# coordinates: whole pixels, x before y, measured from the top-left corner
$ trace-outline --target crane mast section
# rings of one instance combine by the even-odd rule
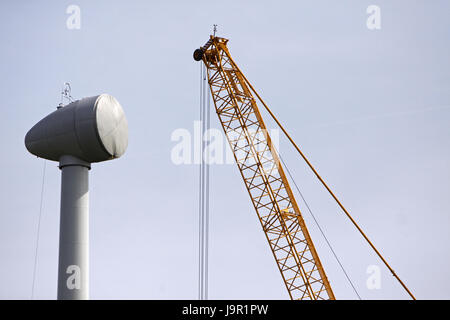
[[[216,111],[234,156],[236,162],[282,277],[291,299],[305,299],[314,300],[335,298],[306,226],[283,169],[277,151],[273,145],[255,100],[244,77],[230,55],[227,46],[227,39],[211,36],[204,50],[199,53],[207,69],[208,81]]]

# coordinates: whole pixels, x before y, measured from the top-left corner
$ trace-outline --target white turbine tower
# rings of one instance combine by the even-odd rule
[[[109,160],[123,156],[128,144],[128,124],[122,108],[118,101],[109,94],[102,95],[80,99],[58,109],[41,120],[28,131],[25,138],[25,145],[29,152],[39,157],[59,162],[59,167],[62,173],[61,186],[60,227],[58,281],[57,299],[89,299],[89,188],[88,173],[91,168],[91,163]]]

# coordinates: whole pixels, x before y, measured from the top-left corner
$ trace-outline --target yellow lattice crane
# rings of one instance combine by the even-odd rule
[[[211,35],[207,43],[194,52],[194,60],[203,62],[206,66],[209,87],[216,111],[234,156],[236,162],[282,277],[291,299],[336,299],[322,265],[288,181],[278,154],[271,140],[253,94],[254,93],[284,132],[313,171],[389,269],[413,298],[410,292],[379,253],[328,187],[265,104],[233,60],[227,48],[227,39]]]

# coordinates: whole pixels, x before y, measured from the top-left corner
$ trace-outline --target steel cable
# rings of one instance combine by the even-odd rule
[[[38,258],[39,242],[40,235],[41,219],[42,215],[43,199],[44,191],[45,179],[46,165],[46,161],[44,158],[44,162],[41,187],[40,202],[37,231],[36,238],[35,254],[34,261],[33,275],[32,282],[31,299],[34,299],[35,283],[36,275]]]

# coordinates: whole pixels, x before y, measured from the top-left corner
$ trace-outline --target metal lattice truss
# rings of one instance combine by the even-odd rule
[[[202,58],[208,70],[208,80],[216,111],[233,153],[237,164],[274,256],[291,299],[334,299],[334,295],[324,271],[286,177],[276,150],[273,145],[254,98],[243,76],[231,57],[226,46],[228,40],[216,37],[211,37],[212,45]]]

